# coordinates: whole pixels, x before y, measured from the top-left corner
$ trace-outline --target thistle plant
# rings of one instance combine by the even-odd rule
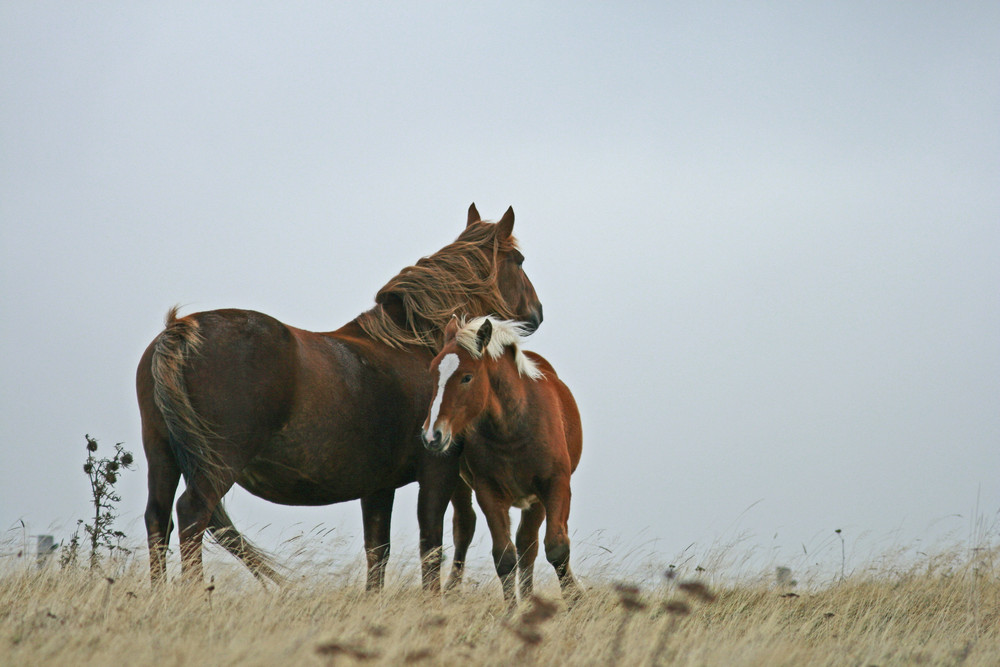
[[[75,562],[79,543],[78,535],[81,524],[84,531],[85,540],[89,540],[90,548],[89,566],[92,570],[97,568],[100,562],[100,548],[106,548],[111,555],[117,551],[128,553],[130,551],[120,543],[127,536],[121,531],[112,528],[117,515],[116,504],[122,500],[115,492],[114,487],[122,470],[130,469],[134,460],[132,454],[123,448],[123,443],[115,443],[115,454],[110,458],[97,458],[98,441],[86,434],[87,459],[82,467],[90,482],[93,511],[93,524],[78,521],[77,529],[62,560],[64,566]]]

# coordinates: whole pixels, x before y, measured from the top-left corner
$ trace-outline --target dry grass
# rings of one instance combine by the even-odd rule
[[[325,575],[306,576],[282,589],[265,589],[248,580],[236,565],[216,565],[213,585],[171,586],[151,592],[142,558],[126,565],[114,580],[84,571],[32,570],[20,559],[0,564],[0,663],[7,665],[73,664],[242,665],[409,664],[756,665],[996,665],[1000,640],[1000,585],[992,565],[995,552],[942,554],[919,565],[851,576],[842,582],[806,591],[753,582],[714,586],[677,577],[645,590],[609,578],[585,577],[589,593],[576,607],[566,612],[555,587],[542,589],[540,600],[507,617],[495,581],[472,582],[463,593],[441,600],[425,598],[416,587],[416,572],[398,572],[388,590],[377,597],[362,593],[354,576],[349,584]]]

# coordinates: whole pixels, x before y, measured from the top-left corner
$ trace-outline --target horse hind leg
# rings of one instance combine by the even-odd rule
[[[458,588],[462,582],[467,554],[475,532],[476,520],[476,515],[472,505],[472,491],[466,482],[459,480],[451,500],[453,508],[453,526],[454,556],[451,570],[445,586],[446,593]]]
[[[166,553],[173,525],[171,519],[173,502],[181,474],[165,437],[144,428],[143,443],[148,465],[147,485],[148,489],[147,503],[144,515],[149,553],[150,575],[151,581],[154,586],[162,584],[166,578]]]
[[[205,533],[209,528],[222,498],[234,484],[231,473],[217,475],[214,480],[203,474],[187,481],[187,487],[178,500],[177,507],[178,526],[180,535],[182,574],[186,580],[198,582],[203,581],[203,539]]]
[[[201,571],[201,546],[205,529],[209,531],[218,543],[244,563],[257,578],[265,577],[277,583],[283,583],[283,578],[276,570],[270,558],[251,543],[236,530],[221,503],[221,494],[202,495],[190,485],[178,501],[178,522],[188,530],[181,530],[182,566],[185,574],[197,579]],[[167,445],[158,449],[146,441],[145,446],[149,466],[148,481],[149,492],[145,516],[150,562],[151,581],[156,586],[166,579],[166,552],[173,526],[170,509],[182,474]],[[214,501],[214,509],[207,509]]]
[[[551,540],[546,537],[545,546],[546,558],[555,570],[564,599],[571,608],[581,598],[582,592],[571,571],[570,564],[570,548],[569,539],[564,530],[559,537]]]
[[[568,480],[553,485],[552,491],[546,501],[546,528],[544,542],[546,558],[555,570],[564,599],[571,606],[581,597],[581,591],[570,569],[570,541],[568,535],[568,521],[570,498],[570,492]]]

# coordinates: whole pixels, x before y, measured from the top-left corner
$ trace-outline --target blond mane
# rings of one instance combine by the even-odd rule
[[[514,236],[498,238],[496,224],[479,221],[469,225],[455,241],[432,255],[421,259],[413,266],[405,268],[377,292],[375,308],[362,314],[357,320],[361,328],[374,339],[393,347],[400,348],[407,345],[416,345],[435,350],[443,343],[443,331],[451,316],[460,312],[495,313],[505,318],[515,318],[499,290],[497,258],[518,248]],[[405,327],[399,326],[383,306],[394,298],[399,300],[405,315]]]
[[[519,374],[527,377],[533,381],[545,376],[535,362],[524,354],[521,345],[524,337],[529,333],[524,324],[509,320],[500,320],[491,316],[479,316],[466,321],[461,319],[455,338],[457,345],[467,351],[475,358],[480,358],[482,354],[477,345],[477,334],[484,321],[490,320],[492,327],[492,336],[484,351],[494,360],[502,356],[506,347],[513,347],[516,367]]]

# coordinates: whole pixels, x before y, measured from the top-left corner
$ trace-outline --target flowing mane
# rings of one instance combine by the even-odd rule
[[[493,359],[499,358],[507,347],[514,347],[515,363],[519,374],[534,380],[541,378],[544,374],[534,361],[525,355],[521,346],[524,337],[527,333],[522,324],[509,320],[502,320],[489,316],[480,316],[467,321],[461,320],[455,337],[457,345],[469,352],[474,358],[480,358],[482,354],[477,345],[477,333],[484,322],[489,319],[493,329],[491,338],[484,351]]]
[[[455,241],[433,254],[404,269],[379,290],[375,298],[377,306],[357,317],[358,325],[372,338],[395,348],[413,345],[436,349],[442,344],[442,332],[449,319],[458,312],[495,313],[505,318],[515,318],[499,290],[497,261],[500,254],[517,250],[517,240],[512,236],[498,238],[496,224],[482,221],[470,224]],[[405,327],[400,326],[383,307],[392,299],[399,300],[405,315]]]

